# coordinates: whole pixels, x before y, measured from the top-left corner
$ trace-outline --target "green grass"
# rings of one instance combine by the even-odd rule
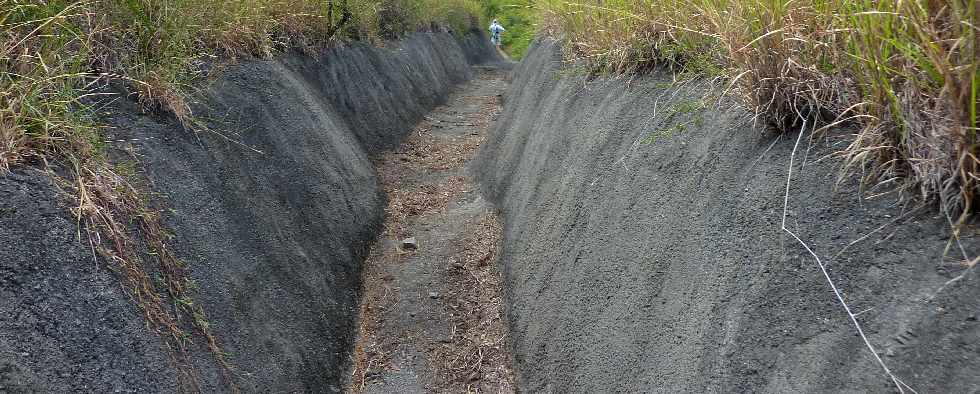
[[[644,144],[652,144],[662,139],[671,137],[678,134],[685,132],[689,126],[699,127],[703,126],[704,120],[704,111],[708,106],[708,99],[700,99],[698,100],[683,100],[668,107],[666,114],[663,118],[666,127],[655,130],[648,134],[641,142]]]
[[[483,12],[489,20],[498,19],[507,30],[502,36],[502,49],[514,60],[521,60],[538,31],[538,12],[535,6],[535,0],[482,0]]]
[[[547,31],[565,36],[568,56],[586,60],[594,73],[631,73],[662,66],[683,74],[725,76],[732,85],[732,92],[777,130],[797,129],[802,117],[822,117],[823,126],[843,119],[861,126],[843,155],[849,168],[861,168],[870,183],[902,178],[898,188],[940,201],[948,213],[975,213],[974,198],[980,190],[980,141],[977,137],[977,100],[980,89],[978,7],[976,0],[926,1],[816,0],[608,0],[577,1],[541,0],[539,4]]]

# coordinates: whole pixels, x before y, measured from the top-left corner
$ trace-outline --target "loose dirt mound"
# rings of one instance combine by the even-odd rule
[[[501,208],[505,227],[502,260],[519,387],[526,392],[889,392],[897,389],[862,342],[811,255],[781,230],[787,170],[796,135],[777,138],[752,128],[744,111],[721,105],[715,89],[702,83],[674,84],[669,78],[653,76],[631,80],[586,80],[575,67],[565,65],[554,42],[537,43],[516,71],[503,113],[478,157],[479,179],[485,192]],[[789,192],[788,227],[800,234],[823,260],[881,356],[897,377],[920,392],[971,392],[980,386],[980,325],[978,313],[980,286],[975,270],[964,270],[969,260],[980,254],[980,236],[973,227],[958,241],[950,238],[946,219],[932,214],[935,208],[897,205],[891,196],[865,200],[853,184],[844,184],[834,192],[838,164],[825,156],[833,150],[842,129],[811,145],[804,139]]]

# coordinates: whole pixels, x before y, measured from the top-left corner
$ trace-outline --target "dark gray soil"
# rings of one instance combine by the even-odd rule
[[[147,331],[145,324],[111,272],[93,258],[92,252],[79,239],[78,228],[66,209],[72,201],[61,198],[48,176],[33,170],[18,170],[0,179],[0,293],[0,393],[136,392],[136,390],[175,391],[174,373],[162,372],[158,368],[169,369],[167,355],[161,348],[161,341]]]
[[[745,112],[717,99],[716,88],[701,82],[678,84],[657,74],[632,80],[588,79],[563,61],[554,41],[538,41],[514,74],[504,109],[472,167],[486,198],[501,210],[503,225],[500,258],[517,389],[527,392],[890,392],[898,391],[855,330],[813,257],[781,229],[787,171],[797,135],[774,136],[754,128]],[[431,108],[445,103],[453,86],[473,78],[472,64],[506,65],[485,37],[418,34],[383,48],[354,45],[314,55],[296,54],[230,66],[191,106],[212,131],[189,132],[168,117],[145,115],[124,97],[105,107],[113,159],[142,170],[174,236],[170,246],[188,263],[198,296],[245,392],[338,392],[359,371],[350,368],[359,315],[361,264],[381,227],[386,200],[371,157],[401,160],[401,143]],[[980,277],[967,263],[980,254],[980,232],[974,224],[956,238],[935,208],[886,196],[868,199],[851,180],[836,186],[839,163],[828,154],[840,148],[850,130],[836,130],[814,141],[804,138],[794,163],[786,222],[819,256],[883,361],[898,378],[918,392],[980,392]],[[103,260],[98,262],[68,211],[72,203],[43,174],[24,168],[0,178],[0,392],[174,392],[178,390],[173,363]],[[431,193],[411,201],[424,214],[405,220],[379,248],[389,248],[403,236],[415,236],[420,245],[378,280],[406,295],[374,315],[384,368],[362,380],[367,391],[508,390],[506,371],[487,367],[481,351],[505,343],[478,327],[495,322],[490,305],[501,298],[478,291],[494,271],[496,220],[463,171],[475,124],[465,118],[477,108],[462,95],[460,106],[445,107],[424,123],[438,130],[422,137],[421,153],[440,146],[463,149],[436,157],[463,158],[438,171],[397,173],[408,187]],[[200,342],[190,351],[204,392],[230,392]],[[469,85],[485,99],[501,87],[497,76]],[[421,154],[404,161],[433,167]]]
[[[385,229],[364,265],[360,329],[355,352],[355,369],[348,387],[350,393],[502,393],[513,392],[513,377],[503,313],[501,280],[496,262],[500,232],[497,216],[469,178],[465,168],[486,136],[489,125],[499,111],[499,96],[506,87],[503,71],[485,69],[451,96],[449,102],[430,113],[403,146],[382,155],[375,163],[388,198]],[[409,249],[400,244],[409,237],[417,244]]]
[[[506,54],[498,50],[479,29],[474,29],[460,39],[459,42],[470,64],[477,64],[491,67],[497,70],[511,70],[516,64],[508,58]]]
[[[811,255],[781,230],[787,170],[796,134],[778,138],[752,127],[744,111],[718,104],[713,89],[702,83],[672,84],[668,77],[648,76],[633,80],[585,79],[577,69],[562,62],[558,47],[549,40],[537,43],[516,71],[502,114],[478,157],[479,180],[487,196],[502,210],[504,229],[502,260],[518,387],[525,392],[886,392],[898,391],[861,340]],[[965,230],[959,245],[950,238],[947,222],[930,206],[914,211],[891,196],[866,199],[851,181],[834,190],[840,163],[824,155],[840,147],[842,130],[812,144],[803,139],[789,193],[788,225],[820,256],[882,358],[896,376],[919,392],[977,392],[980,388],[980,279],[964,263],[980,254],[980,237],[975,226]],[[704,96],[711,96],[704,109],[691,110]]]
[[[418,35],[391,48],[381,49],[361,45],[329,51],[318,58],[296,55],[273,61],[247,63],[228,71],[211,87],[204,114],[215,121],[212,127],[237,143],[209,133],[191,134],[177,127],[140,116],[115,119],[121,139],[139,139],[136,151],[150,179],[173,211],[169,225],[178,236],[174,245],[192,269],[192,278],[201,285],[201,299],[223,346],[244,377],[242,384],[247,390],[337,391],[353,338],[357,305],[358,263],[364,258],[368,243],[380,229],[383,201],[368,154],[397,144],[428,109],[442,101],[452,85],[469,79],[471,69],[449,35]]]
[[[350,363],[358,301],[359,265],[380,228],[384,201],[369,155],[397,145],[428,110],[444,101],[451,87],[472,77],[467,59],[487,56],[467,53],[451,35],[420,33],[381,49],[357,44],[315,55],[295,54],[268,61],[251,61],[229,67],[216,82],[202,90],[200,102],[191,105],[212,131],[189,132],[170,118],[144,115],[124,97],[105,108],[114,159],[142,169],[175,237],[170,245],[190,267],[190,276],[199,289],[196,302],[204,307],[218,340],[234,366],[238,386],[245,392],[337,392]],[[0,309],[0,382],[0,391],[24,388],[50,392],[133,390],[141,392],[174,392],[176,378],[156,335],[150,331],[103,264],[96,264],[54,192],[34,175],[15,175],[0,179],[0,232],[0,293],[5,301]],[[192,352],[204,392],[229,391],[199,340]],[[470,51],[490,48],[470,45]]]

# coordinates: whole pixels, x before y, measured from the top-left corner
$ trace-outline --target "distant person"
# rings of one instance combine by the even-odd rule
[[[491,24],[489,28],[491,38],[491,42],[499,48],[501,44],[501,34],[506,31],[499,23],[497,19],[494,19]]]

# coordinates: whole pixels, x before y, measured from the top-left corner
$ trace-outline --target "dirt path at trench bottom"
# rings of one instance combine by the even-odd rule
[[[349,393],[514,392],[508,341],[503,316],[501,278],[496,265],[500,227],[497,216],[489,204],[485,202],[467,173],[466,166],[485,138],[490,124],[500,111],[500,96],[506,88],[505,71],[481,68],[472,81],[456,89],[445,105],[436,109],[421,122],[402,146],[377,158],[375,162],[389,200],[386,212],[385,229],[373,247],[363,269],[359,333],[354,354],[354,366],[346,388]],[[417,249],[405,245],[403,241],[409,238],[417,240]]]

